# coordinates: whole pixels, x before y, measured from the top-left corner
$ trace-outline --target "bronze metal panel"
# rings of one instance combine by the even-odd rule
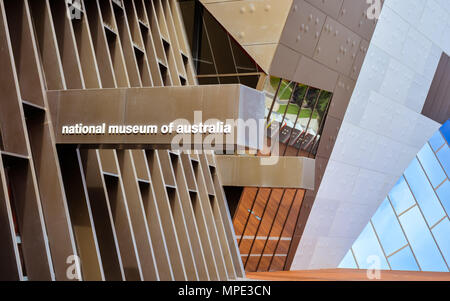
[[[130,210],[124,195],[121,180],[119,177],[104,175],[104,187],[107,194],[107,198],[110,208],[110,212],[116,232],[118,244],[122,261],[125,278],[128,281],[139,281],[144,279],[144,276],[136,243],[137,240],[134,233],[132,223],[130,216]]]
[[[328,116],[326,120],[322,134],[321,141],[317,152],[317,156],[329,158],[330,157],[337,138],[342,121],[331,116]],[[316,184],[314,187],[318,187]],[[317,169],[316,172],[317,174]]]
[[[203,208],[203,204],[200,200],[198,189],[197,180],[198,168],[198,161],[193,161],[187,156],[182,155],[181,158],[185,174],[191,174],[194,180],[195,186],[195,191],[190,191],[190,198],[198,228],[201,241],[203,249],[208,270],[209,278],[211,280],[219,280],[220,278],[218,269],[215,257],[211,239],[209,232],[209,226],[206,221],[205,212]]]
[[[174,278],[169,256],[167,244],[164,235],[163,227],[161,223],[161,219],[157,205],[152,183],[139,182],[140,190],[147,219],[149,226],[150,235],[152,242],[160,280],[167,281],[173,280]]]
[[[101,86],[100,77],[97,63],[94,51],[88,20],[85,14],[83,12],[80,19],[72,18],[72,25],[76,43],[78,52],[79,59],[79,63],[81,67],[86,88],[100,88]],[[83,1],[81,0],[81,4]]]
[[[55,134],[57,143],[72,144],[103,144],[107,146],[113,144],[125,144],[129,147],[153,144],[170,144],[175,134],[169,134],[165,135],[159,132],[153,135],[62,135],[61,130],[63,125],[73,125],[81,123],[85,125],[100,125],[105,122],[107,130],[109,125],[155,125],[159,127],[168,124],[177,119],[185,119],[194,124],[194,111],[202,111],[202,122],[211,119],[219,120],[225,122],[229,119],[235,120],[239,117],[245,121],[250,119],[263,120],[264,97],[262,93],[252,89],[238,85],[226,85],[222,86],[161,88],[118,89],[96,90],[98,89],[84,90],[52,91],[48,92],[50,110],[56,119]],[[234,144],[256,147],[258,146],[244,134],[246,130],[241,126],[235,126],[232,136]],[[262,142],[262,130],[256,138],[258,144]]]
[[[315,50],[314,59],[330,68],[348,76],[350,73],[356,58],[357,53],[361,42],[361,37],[356,34],[338,22],[328,17],[326,20],[323,31],[318,44]]]
[[[2,96],[0,99],[1,108],[0,113],[0,128],[2,140],[2,146],[3,150],[13,153],[24,155],[28,154],[24,129],[23,114],[20,102],[21,99],[20,94],[14,74],[15,70],[15,66],[12,54],[11,45],[9,41],[9,33],[7,29],[6,17],[4,13],[4,8],[2,3],[0,11],[0,64],[2,67],[2,72],[0,72],[0,89],[2,92]]]
[[[314,6],[327,14],[335,19],[337,19],[341,10],[342,5],[344,1],[345,0],[333,0],[329,1],[317,0],[306,0],[306,2],[308,2]]]
[[[97,237],[99,250],[102,262],[105,280],[125,280],[124,268],[119,247],[117,234],[115,228],[111,207],[105,190],[96,152],[95,150],[86,150],[78,151],[77,149],[79,163],[82,170],[83,180],[86,187],[87,196],[92,213],[92,217]]]
[[[0,248],[0,263],[2,267],[0,274],[0,279],[3,281],[17,281],[22,279],[22,273],[20,263],[19,255],[16,242],[16,237],[14,229],[13,219],[11,215],[11,209],[8,200],[8,192],[6,195],[5,192],[8,189],[5,182],[3,163],[0,161],[0,234],[0,238],[2,242],[2,248]]]
[[[171,184],[166,181],[170,179],[174,188],[170,187],[166,187],[167,192],[172,211],[174,223],[182,255],[187,278],[189,280],[198,280],[198,274],[193,255],[194,251],[192,248],[191,241],[187,227],[181,198],[180,197],[178,186],[175,179],[174,169],[173,165],[178,166],[178,161],[180,160],[179,155],[169,154],[169,152],[164,150],[157,150],[163,172],[166,186]],[[164,173],[165,169],[167,173]]]
[[[173,165],[177,185],[180,198],[180,203],[182,207],[185,219],[186,226],[190,240],[193,255],[198,275],[198,280],[209,280],[209,277],[203,249],[193,209],[190,192],[188,186],[186,179],[187,177],[187,173],[185,174],[183,166],[182,157],[185,156],[185,161],[187,154],[181,154],[179,159]]]
[[[22,99],[37,105],[40,106],[44,106],[43,93],[36,93],[36,91],[41,91],[40,83],[39,66],[35,56],[35,49],[33,44],[32,27],[30,20],[29,9],[26,1],[10,1],[8,0],[4,2],[8,26],[10,32],[11,44],[15,62],[16,70]],[[16,31],[20,28],[20,32]]]
[[[447,54],[443,53],[440,60],[433,80],[427,97],[422,110],[422,114],[440,123],[445,123],[448,119],[450,115],[450,103],[449,99],[450,95],[450,59]]]
[[[203,164],[201,158],[197,163],[196,161],[197,166],[194,170],[198,186],[198,194],[199,200],[202,204],[202,208],[204,213],[204,217],[206,222],[213,251],[217,269],[220,280],[224,280],[228,279],[228,276],[226,266],[224,259],[224,255],[222,250],[220,241],[218,236],[217,227],[215,223],[214,216],[209,193],[208,193],[206,181],[202,166]],[[201,155],[199,153],[199,158]]]
[[[117,154],[118,165],[120,169],[120,174],[123,185],[124,192],[126,196],[126,200],[129,211],[129,219],[131,223],[133,233],[135,237],[135,243],[142,271],[143,280],[148,280],[153,281],[159,279],[158,272],[156,265],[155,258],[149,232],[147,219],[144,212],[143,203],[140,192],[134,165],[133,155],[130,150],[119,150]]]
[[[26,276],[31,280],[54,280],[54,275],[51,266],[46,239],[45,227],[40,206],[40,201],[31,165],[29,159],[3,153],[2,155],[3,165],[5,169],[5,180],[8,184],[9,197],[7,198],[15,208],[17,226],[21,239],[24,265],[26,270]]]
[[[211,206],[213,211],[215,222],[222,251],[227,270],[228,279],[236,279],[236,273],[235,268],[233,262],[229,244],[226,236],[225,227],[221,212],[221,208],[214,185],[213,180],[213,173],[215,173],[215,168],[209,165],[207,161],[208,155],[202,154],[200,157],[201,166],[208,186],[211,186],[212,192],[209,196]]]
[[[97,240],[97,232],[93,220],[93,215],[87,193],[83,175],[81,173],[76,149],[73,147],[59,147],[59,158],[64,158],[61,162],[61,173],[67,198],[67,203],[77,248],[78,254],[80,258],[81,271],[83,279],[89,281],[98,281],[105,280],[105,275],[103,271],[102,258],[100,257],[99,244]],[[99,231],[100,239],[107,239],[101,233],[103,232]],[[115,254],[115,250],[107,254]]]
[[[354,80],[356,81],[359,76],[363,63],[367,54],[368,49],[370,44],[367,40],[364,39],[363,38],[359,47],[355,61],[351,71],[350,77]]]
[[[85,8],[85,12],[88,19],[92,41],[98,66],[98,69],[102,85],[102,87],[107,88],[113,88],[117,86],[116,80],[114,72],[107,39],[100,8],[97,0],[93,1],[88,1],[84,2]]]
[[[161,217],[161,221],[164,232],[169,254],[174,277],[175,280],[187,280],[186,270],[183,261],[183,257],[174,222],[171,203],[170,202],[163,176],[161,165],[157,151],[147,151],[147,158],[155,194],[155,199],[158,205],[158,210]]]
[[[301,56],[300,60],[293,78],[294,81],[298,82],[328,91],[333,91],[336,85],[338,77],[338,73],[319,63],[305,56]],[[305,72],[306,69],[309,72]]]
[[[73,32],[71,21],[67,16],[67,4],[63,1],[46,0],[49,4],[51,11],[51,17],[55,31],[58,48],[61,59],[64,75],[66,82],[67,88],[72,89],[79,89],[84,88],[84,81],[77,51],[75,38]]]
[[[319,40],[326,17],[324,13],[308,3],[302,0],[295,0],[289,14],[282,34],[280,39],[280,43],[285,45],[299,53],[312,57],[317,44],[318,44]]]
[[[302,55],[286,46],[280,43],[275,53],[270,70],[270,75],[288,79],[293,78],[297,68],[299,62]]]
[[[238,277],[244,277],[244,268],[242,262],[239,257],[239,251],[234,234],[233,223],[230,214],[229,208],[227,202],[225,198],[225,194],[221,183],[216,172],[212,174],[216,195],[216,199],[220,208],[220,212],[221,212],[225,230],[230,248],[230,252],[231,254],[237,278]]]
[[[355,81],[354,81],[343,75],[340,75],[336,86],[333,92],[333,97],[331,101],[327,117],[330,116],[340,120],[343,120],[351,97],[355,86]]]
[[[69,214],[66,201],[66,196],[62,181],[58,164],[56,151],[54,147],[48,122],[45,118],[45,112],[40,110],[31,111],[29,109],[25,111],[29,139],[34,162],[34,167],[36,174],[46,225],[55,274],[57,280],[67,280],[67,259],[73,255],[78,255],[75,246]]]
[[[31,10],[32,20],[34,24],[35,37],[39,45],[40,59],[45,75],[45,80],[47,85],[47,89],[52,90],[60,90],[65,88],[65,80],[62,68],[62,64],[57,45],[56,40],[55,30],[53,26],[51,12],[47,0],[43,1],[28,1]]]
[[[338,20],[342,24],[346,26],[359,35],[365,39],[370,40],[372,36],[377,23],[376,19],[370,20],[367,16],[367,12],[369,8],[369,4],[365,1],[344,0],[340,13]]]

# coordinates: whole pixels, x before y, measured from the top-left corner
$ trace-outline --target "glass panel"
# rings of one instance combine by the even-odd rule
[[[440,131],[444,137],[447,142],[450,141],[450,120],[445,123],[444,124],[440,129]]]
[[[380,261],[380,268],[385,270],[389,268],[385,257],[379,244],[376,236],[370,223],[365,227],[365,228],[356,241],[352,247],[357,261],[360,269],[365,269],[374,268],[371,261],[373,256],[377,256]]]
[[[316,109],[316,104],[318,101],[321,94],[321,90],[310,87],[309,88],[306,93],[306,96],[303,102],[298,104],[299,111],[299,115],[298,124],[296,127],[296,132],[293,137],[291,145],[298,149],[299,148],[305,149],[312,141],[317,134],[318,126],[318,113]]]
[[[422,150],[418,153],[418,157],[425,171],[428,176],[433,187],[437,187],[446,177],[446,176],[434,153],[428,143],[421,149]]]
[[[349,250],[339,265],[338,268],[353,269],[357,269],[357,265],[352,254],[351,250]]]
[[[391,254],[402,247],[408,243],[405,238],[396,216],[388,200],[386,198],[373,217],[372,222],[380,241],[383,248],[387,256]]]
[[[236,63],[236,68],[238,72],[239,73],[243,73],[255,72],[259,71],[255,63],[251,58],[233,38],[230,38],[231,43],[235,61]]]
[[[218,74],[232,74],[237,73],[237,71],[234,63],[234,59],[232,51],[231,46],[227,33],[223,28],[214,18],[210,13],[205,10],[204,13],[204,26],[206,27],[208,36],[202,38],[205,38],[204,44],[207,38],[212,51],[213,56],[216,66]],[[237,79],[232,83],[238,83]]]
[[[266,117],[267,119],[268,114],[273,102],[278,85],[281,79],[277,77],[270,76],[270,78],[266,79],[264,89],[265,97]],[[274,107],[275,109],[275,104]]]
[[[439,151],[436,153],[438,158],[442,165],[444,169],[447,174],[450,174],[450,150],[448,145],[446,143],[443,148]]]
[[[448,264],[450,261],[450,241],[449,237],[450,233],[450,222],[448,218],[444,219],[444,220],[434,227],[432,231],[436,241],[443,255],[447,262]]]
[[[440,132],[441,131],[437,131],[429,141],[430,144],[433,150],[436,151],[445,143],[445,141]]]
[[[218,74],[214,64],[213,56],[211,48],[207,38],[207,29],[204,23],[200,32],[202,41],[199,49],[198,58],[195,62],[198,67],[197,72],[198,75],[205,74]]]
[[[423,271],[448,271],[445,263],[424,220],[417,206],[399,217],[401,223],[410,243],[412,249]]]
[[[291,96],[293,87],[294,87],[294,83],[286,80],[282,80],[275,104],[274,105],[272,114],[271,119],[281,122],[288,103]],[[278,86],[280,82],[280,78],[271,76],[270,80],[266,81],[265,89],[264,90],[266,97],[266,106],[267,112],[269,111],[276,93]],[[292,111],[291,105],[288,110],[288,111]]]
[[[429,225],[431,226],[438,222],[445,214],[445,213],[434,191],[424,173],[417,159],[414,159],[410,165],[405,172],[405,177],[408,182],[411,189]]]
[[[411,207],[416,203],[407,184],[406,183],[403,175],[398,181],[394,187],[389,194],[389,197],[394,208],[397,214],[400,214]]]
[[[441,202],[445,209],[448,215],[450,212],[450,183],[448,180],[442,184],[436,191],[441,201]]]
[[[409,246],[408,246],[397,253],[388,258],[392,270],[416,271],[420,270],[415,259],[413,254]]]

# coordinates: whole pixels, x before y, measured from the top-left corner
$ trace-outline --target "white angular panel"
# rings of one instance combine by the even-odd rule
[[[368,210],[372,206],[344,201],[339,203],[340,205],[336,213],[336,216],[333,222],[329,236],[334,237],[343,237],[352,238],[358,235],[367,223],[371,216]]]
[[[390,62],[384,81],[380,89],[380,93],[396,102],[401,104],[405,103],[407,95],[412,83],[414,76],[414,72],[410,69],[397,61],[393,59]]]
[[[401,62],[407,66],[411,67],[418,73],[423,74],[426,66],[428,57],[430,54],[432,47],[432,42],[421,33],[415,29],[411,27],[408,33],[402,52],[402,57]]]
[[[428,0],[426,5],[421,19],[419,23],[419,30],[435,43],[440,43],[443,34],[447,24],[449,15],[444,9],[433,0]]]
[[[300,243],[294,258],[291,268],[291,270],[304,270],[309,268],[309,265],[312,257],[314,256],[315,248],[317,241],[317,237],[310,236],[310,237],[303,236]],[[350,244],[351,245],[352,241]]]
[[[326,172],[322,181],[320,190],[321,194],[320,197],[326,199],[333,200],[337,200],[346,199],[350,198],[356,178],[359,172],[359,168],[346,164],[331,160],[330,160],[327,166]]]
[[[390,55],[399,59],[401,58],[403,46],[407,36],[410,25],[405,21],[391,9],[387,6],[384,7],[377,26],[372,39],[372,43],[388,53]]]
[[[340,254],[342,253],[341,249],[347,245],[352,240],[343,238],[336,238],[320,237],[317,242],[315,250],[314,255],[310,264],[308,267],[309,269],[332,268],[334,267],[334,262],[342,257],[346,254]]]
[[[445,29],[441,39],[441,44],[444,51],[448,54],[450,54],[450,34],[448,34],[450,31],[450,19],[447,23],[446,29]],[[448,3],[450,3],[449,1]]]
[[[337,210],[339,206],[339,202],[334,202],[331,200],[323,200],[318,203],[318,206],[313,206],[311,213],[319,217],[310,223],[308,222],[307,226],[308,230],[308,234],[312,237],[320,236],[324,233],[328,233],[331,229],[333,221],[336,215]]]
[[[352,202],[370,206],[379,201],[377,197],[384,188],[387,176],[386,174],[366,169],[361,169],[357,177],[350,201]]]
[[[406,22],[410,23],[414,23],[421,19],[426,3],[426,1],[422,0],[386,0],[384,5],[390,8],[403,18]]]

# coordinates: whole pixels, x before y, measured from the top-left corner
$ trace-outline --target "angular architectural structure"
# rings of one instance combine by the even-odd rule
[[[80,120],[89,116],[112,121],[120,114],[113,112],[122,103],[121,92],[135,87],[131,102],[144,93],[138,89],[165,89],[167,106],[177,100],[170,91],[178,86],[195,86],[197,83],[177,1],[112,1],[108,0],[68,1],[59,0],[29,1],[0,1],[0,41],[1,89],[0,132],[1,150],[0,171],[1,193],[0,212],[1,262],[0,279],[5,280],[226,280],[244,276],[224,195],[216,172],[213,154],[183,153],[139,146],[147,141],[132,141],[124,150],[117,141],[58,141],[60,130],[58,121],[65,117]],[[79,106],[82,100],[89,101],[85,94],[93,91],[111,102],[97,105],[95,101]],[[72,99],[65,112],[60,94],[75,92],[80,94]],[[239,104],[239,87],[231,87],[229,98]],[[162,106],[159,115],[171,117]],[[230,112],[238,112],[229,102]],[[190,104],[202,98],[193,97]],[[80,143],[94,144],[80,147]]]
[[[410,164],[356,241],[341,263],[340,268],[376,268],[386,270],[422,271],[435,272],[449,272],[450,248],[449,250],[448,236],[450,232],[450,223],[448,215],[450,208],[450,184],[448,176],[450,164],[448,141],[450,137],[449,133],[450,121],[448,121],[424,146]]]

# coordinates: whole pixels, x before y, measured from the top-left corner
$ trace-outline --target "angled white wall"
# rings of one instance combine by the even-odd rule
[[[450,53],[450,0],[386,0],[376,29],[335,145],[299,246],[291,270],[330,268],[336,268],[344,256],[394,184],[420,149],[439,127],[439,124],[420,114],[422,109],[442,52]]]

